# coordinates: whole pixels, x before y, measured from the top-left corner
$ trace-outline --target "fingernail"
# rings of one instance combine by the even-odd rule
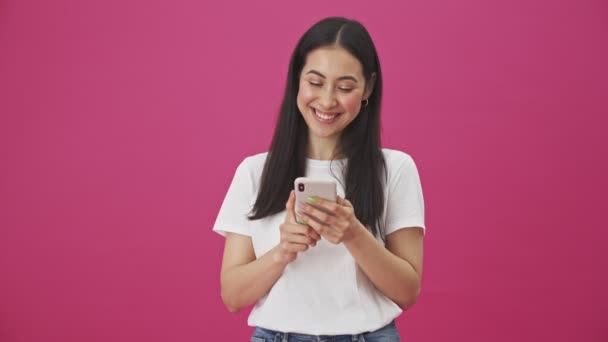
[[[315,196],[311,196],[307,198],[308,202],[315,203],[317,200]]]

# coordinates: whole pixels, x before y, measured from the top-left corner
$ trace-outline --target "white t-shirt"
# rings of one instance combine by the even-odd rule
[[[375,287],[358,266],[343,244],[334,245],[322,238],[316,246],[298,254],[297,260],[289,264],[266,296],[260,299],[250,314],[247,324],[277,331],[320,335],[357,334],[378,329],[389,323],[403,311]],[[261,153],[247,158],[239,165],[216,220],[213,230],[223,235],[228,231],[251,237],[256,257],[260,257],[278,244],[280,239],[279,226],[284,221],[285,211],[259,220],[251,221],[247,218],[256,199],[262,172],[267,153]],[[386,236],[401,228],[424,227],[424,207],[422,190],[417,169],[413,160],[409,155],[399,151],[383,149],[389,178],[385,190],[385,207],[381,221]],[[324,161],[307,159],[306,177],[338,179],[338,195],[344,198],[342,171],[345,161]]]

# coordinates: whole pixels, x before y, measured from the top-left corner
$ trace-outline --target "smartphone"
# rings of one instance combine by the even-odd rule
[[[337,186],[335,181],[324,179],[324,180],[305,177],[299,177],[294,181],[295,199],[295,211],[297,223],[306,223],[300,218],[299,209],[300,203],[307,203],[309,197],[314,196],[335,202],[337,198]]]

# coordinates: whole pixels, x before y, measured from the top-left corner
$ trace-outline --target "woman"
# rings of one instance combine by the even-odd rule
[[[340,18],[327,18],[313,25],[298,42],[290,62],[287,84],[270,151],[246,158],[238,167],[213,229],[226,237],[221,274],[222,299],[231,312],[256,303],[249,317],[249,325],[257,326],[251,341],[304,341],[328,339],[334,341],[399,341],[394,319],[403,311],[413,305],[420,291],[424,226],[424,204],[418,173],[412,158],[405,153],[381,148],[379,118],[382,90],[382,76],[376,49],[366,29],[356,21]],[[298,176],[335,179],[338,185],[338,198],[335,203],[314,197],[300,208],[307,224],[297,224],[295,217],[293,183]]]

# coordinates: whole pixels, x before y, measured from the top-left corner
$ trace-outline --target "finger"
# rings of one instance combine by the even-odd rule
[[[285,241],[289,242],[290,243],[294,243],[305,244],[310,245],[316,242],[316,240],[312,239],[309,235],[295,234],[289,234],[285,236]]]
[[[297,243],[293,243],[285,241],[281,243],[281,248],[286,252],[292,253],[296,253],[305,251],[309,248],[308,244]]]
[[[307,227],[308,231],[308,235],[313,239],[319,241],[321,237],[313,228],[309,227]]]
[[[338,203],[314,196],[312,196],[307,199],[307,203],[312,206],[321,210],[325,211],[329,213],[333,213],[334,212],[340,207]]]
[[[290,234],[290,233],[306,235],[307,234],[309,230],[308,226],[302,224],[296,223],[285,223],[281,225],[281,231],[285,234]]]
[[[319,237],[326,237],[327,233],[333,230],[331,227],[321,222],[320,222],[314,218],[307,215],[308,225],[313,231],[319,235]]]
[[[325,211],[311,205],[303,205],[300,209],[300,214],[304,216],[307,220],[309,219],[313,219],[323,224],[330,225],[332,222],[333,214],[330,214]]]
[[[286,204],[286,215],[285,222],[292,223],[297,223],[294,210],[295,204],[295,192],[292,190],[290,193],[288,200]]]
[[[297,223],[302,225],[306,225],[307,223],[306,219],[302,217],[302,215],[296,212],[295,217],[296,215],[296,221]]]
[[[341,233],[332,227],[317,222],[313,222],[311,226],[311,228],[315,230],[319,235],[321,237],[325,240],[329,241],[334,244],[340,239]]]
[[[315,246],[317,241],[321,239],[320,235],[307,225],[301,224],[281,224],[281,236],[289,241],[291,236],[295,236],[298,235],[304,237],[305,240],[298,240],[299,242],[306,243],[310,245]]]
[[[351,202],[350,201],[339,196],[337,196],[337,201],[336,201],[339,205],[349,207],[353,207]]]

